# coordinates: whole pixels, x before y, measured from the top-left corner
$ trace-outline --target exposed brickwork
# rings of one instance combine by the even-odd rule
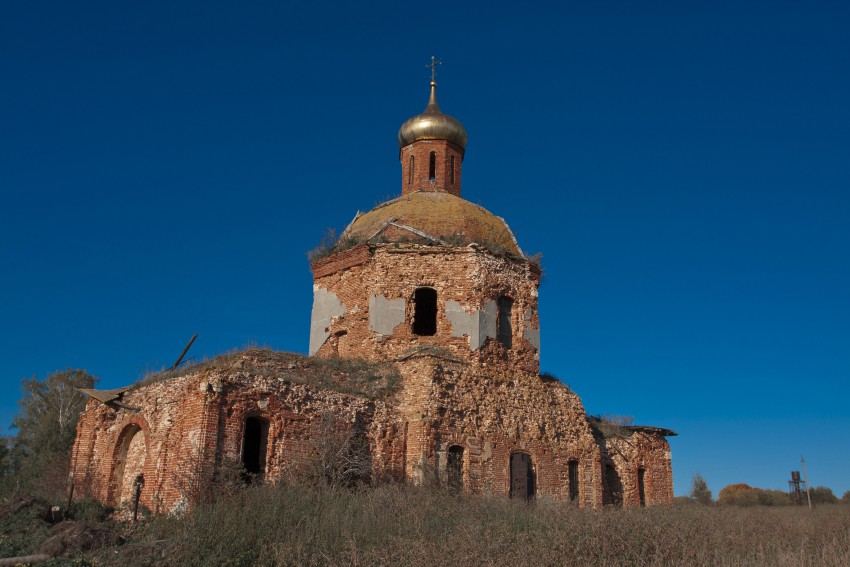
[[[421,190],[427,191],[431,190],[444,191],[457,196],[461,194],[461,167],[464,153],[461,148],[450,142],[442,140],[421,140],[404,147],[400,151],[400,160],[402,167],[402,195]],[[430,155],[433,151],[435,155],[435,166],[434,177],[430,177]]]
[[[314,263],[311,267],[315,278],[324,276],[364,263],[369,260],[371,253],[368,245],[364,243],[355,246],[332,256],[320,260]]]
[[[312,363],[299,355],[282,355],[250,349],[236,357],[223,357],[199,370],[139,387],[125,394],[121,402],[140,411],[111,407],[91,399],[79,423],[73,455],[72,472],[77,497],[90,496],[113,505],[126,504],[132,496],[132,483],[137,474],[144,474],[145,483],[140,502],[154,511],[165,512],[178,508],[190,500],[197,481],[209,478],[208,470],[225,460],[237,462],[241,459],[245,425],[247,417],[260,417],[268,421],[269,427],[264,478],[272,482],[315,463],[316,450],[310,439],[310,425],[327,412],[341,418],[344,423],[364,423],[373,459],[373,473],[380,477],[400,478],[403,474],[404,458],[403,437],[399,432],[402,422],[385,402],[292,382],[285,373],[274,371],[242,370],[240,363],[286,356],[295,374]]]
[[[622,486],[622,503],[627,506],[640,506],[639,483],[639,470],[643,469],[645,504],[649,505],[672,502],[673,496],[671,453],[668,441],[661,435],[636,430],[626,437],[616,436],[605,440],[603,447],[607,450],[606,462],[612,464]]]
[[[372,257],[365,263],[325,276],[315,278],[315,287],[332,291],[347,308],[345,315],[334,319],[328,329],[330,337],[317,353],[321,356],[362,357],[376,360],[391,359],[423,345],[436,346],[448,350],[455,356],[480,364],[492,363],[500,367],[509,367],[536,374],[539,366],[537,349],[524,338],[525,330],[539,330],[537,311],[537,291],[539,276],[531,270],[528,262],[494,255],[476,248],[389,244],[374,246]],[[479,349],[470,351],[470,336],[456,336],[456,329],[447,316],[446,303],[455,300],[469,315],[481,309],[487,300],[493,301],[506,295],[513,300],[512,321],[514,340],[512,348],[506,349],[496,340],[490,339]],[[406,321],[398,326],[391,336],[381,335],[370,330],[369,300],[374,294],[390,298],[405,298]],[[415,289],[423,286],[431,287],[437,291],[437,333],[432,336],[416,336],[412,328]]]
[[[309,349],[318,359],[254,349],[220,358],[126,392],[118,404],[90,401],[78,425],[71,470],[77,496],[91,496],[113,505],[127,505],[139,474],[145,479],[140,502],[159,513],[190,505],[193,494],[231,461],[255,468],[266,481],[275,482],[289,474],[302,474],[315,464],[326,416],[333,416],[335,428],[365,436],[372,477],[446,482],[459,472],[464,491],[526,496],[539,493],[581,507],[653,505],[672,502],[672,471],[667,429],[626,426],[603,433],[597,420],[588,420],[580,398],[562,383],[539,375],[540,324],[537,309],[541,270],[525,258],[505,221],[460,197],[463,149],[448,140],[465,143],[466,133],[455,120],[439,139],[419,138],[401,148],[402,195],[356,218],[343,236],[344,244],[360,243],[313,264],[314,296]],[[366,381],[339,359],[373,360]],[[388,388],[393,375],[399,379],[398,390]],[[431,151],[435,156],[433,180],[429,170]],[[382,375],[386,362],[392,363],[392,374]]]

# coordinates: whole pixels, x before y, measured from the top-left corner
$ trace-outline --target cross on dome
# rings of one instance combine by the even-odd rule
[[[442,64],[442,60],[436,61],[434,55],[431,58],[431,63],[424,66],[431,69],[431,82],[435,84],[436,70],[436,66]]]

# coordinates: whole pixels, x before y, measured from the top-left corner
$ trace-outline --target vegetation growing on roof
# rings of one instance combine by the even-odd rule
[[[149,375],[133,386],[139,388],[152,383],[206,371],[220,370],[250,378],[271,378],[373,399],[381,398],[397,391],[400,381],[398,370],[391,363],[379,363],[358,359],[335,358],[331,359],[308,357],[298,354],[275,351],[265,348],[251,347],[170,371],[165,371]]]
[[[368,240],[360,236],[354,236],[344,233],[338,238],[334,229],[328,228],[318,245],[307,253],[311,264],[347,250],[364,242],[372,244],[398,244],[443,245],[459,247],[465,247],[473,244],[495,255],[509,258],[513,260],[522,260],[527,261],[537,268],[542,274],[542,254],[538,253],[528,257],[520,256],[497,242],[483,239],[474,239],[462,234],[445,235],[435,236],[433,240],[412,234],[408,236],[389,239],[380,234]]]
[[[318,245],[307,253],[309,260],[311,264],[328,257],[351,248],[361,243],[365,239],[358,237],[353,237],[344,233],[341,237],[337,237],[336,230],[332,228],[327,228],[322,238]]]
[[[605,415],[588,415],[587,417],[592,429],[604,438],[619,437],[625,437],[630,435],[634,432],[631,428],[634,422],[634,418],[630,416],[603,414]]]
[[[559,386],[564,388],[570,392],[573,392],[570,386],[553,374],[549,372],[544,372],[539,375],[540,380],[547,384],[555,386]]]

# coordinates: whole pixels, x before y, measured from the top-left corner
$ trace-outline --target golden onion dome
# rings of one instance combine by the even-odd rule
[[[368,240],[391,242],[403,242],[423,236],[457,245],[464,245],[474,242],[488,248],[522,257],[522,253],[512,232],[504,220],[481,207],[462,198],[443,191],[417,191],[381,204],[365,214],[358,214],[343,233],[342,238],[351,238],[357,241]]]
[[[455,144],[464,150],[468,139],[466,128],[456,119],[441,112],[436,97],[436,83],[432,79],[429,101],[423,113],[414,116],[403,123],[398,133],[399,148],[402,148],[414,142],[421,140],[446,140]]]

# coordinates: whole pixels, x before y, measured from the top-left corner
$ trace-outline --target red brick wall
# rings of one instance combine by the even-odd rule
[[[606,463],[613,465],[622,485],[623,494],[622,503],[626,506],[639,506],[638,470],[644,469],[644,484],[646,505],[664,504],[673,502],[673,482],[670,447],[666,439],[660,434],[636,431],[625,437],[612,437],[604,441],[607,450]]]
[[[402,195],[421,190],[428,191],[435,190],[448,192],[457,196],[461,195],[461,173],[463,157],[463,150],[454,144],[444,140],[421,140],[408,145],[400,150],[400,159],[402,167]],[[430,152],[435,152],[435,178],[430,180]],[[411,177],[411,156],[414,160],[413,174]],[[452,181],[452,159],[454,159],[454,178]]]
[[[454,355],[478,364],[492,363],[535,374],[539,371],[538,350],[523,337],[526,329],[539,329],[537,310],[537,292],[539,277],[529,262],[500,256],[467,247],[425,246],[406,244],[374,245],[372,257],[362,263],[330,273],[323,269],[315,272],[314,285],[333,292],[346,307],[346,313],[332,322],[328,330],[330,336],[318,352],[319,356],[359,357],[374,360],[389,360],[416,347],[434,346],[446,349]],[[452,325],[446,314],[446,303],[452,299],[470,311],[482,308],[486,301],[495,301],[501,294],[513,298],[512,323],[514,340],[511,349],[504,348],[496,339],[489,339],[481,349],[471,351],[469,337],[452,337]],[[405,321],[397,327],[391,336],[380,335],[370,330],[369,300],[372,295],[382,295],[389,299],[401,297],[406,300],[408,313]],[[430,286],[436,290],[438,303],[437,332],[434,336],[417,336],[412,331],[414,291],[421,286]]]
[[[134,475],[141,470],[146,480],[140,502],[155,512],[168,512],[189,504],[195,494],[211,478],[214,468],[227,461],[240,462],[246,417],[264,417],[269,423],[264,479],[273,483],[287,474],[298,474],[315,462],[315,446],[310,440],[312,422],[327,412],[337,416],[341,423],[351,423],[357,418],[364,425],[373,458],[373,475],[382,478],[402,478],[405,460],[404,423],[384,402],[289,382],[273,375],[242,372],[230,365],[230,358],[228,364],[220,367],[213,363],[186,375],[153,383],[128,392],[122,400],[128,406],[138,408],[138,412],[90,401],[80,421],[73,451],[72,471],[76,497],[90,496],[109,504],[118,505],[122,468]],[[132,451],[125,465],[124,449],[134,433],[145,437],[144,452]],[[245,351],[245,357],[255,356],[256,351]],[[296,355],[289,355],[295,360],[306,360]]]

